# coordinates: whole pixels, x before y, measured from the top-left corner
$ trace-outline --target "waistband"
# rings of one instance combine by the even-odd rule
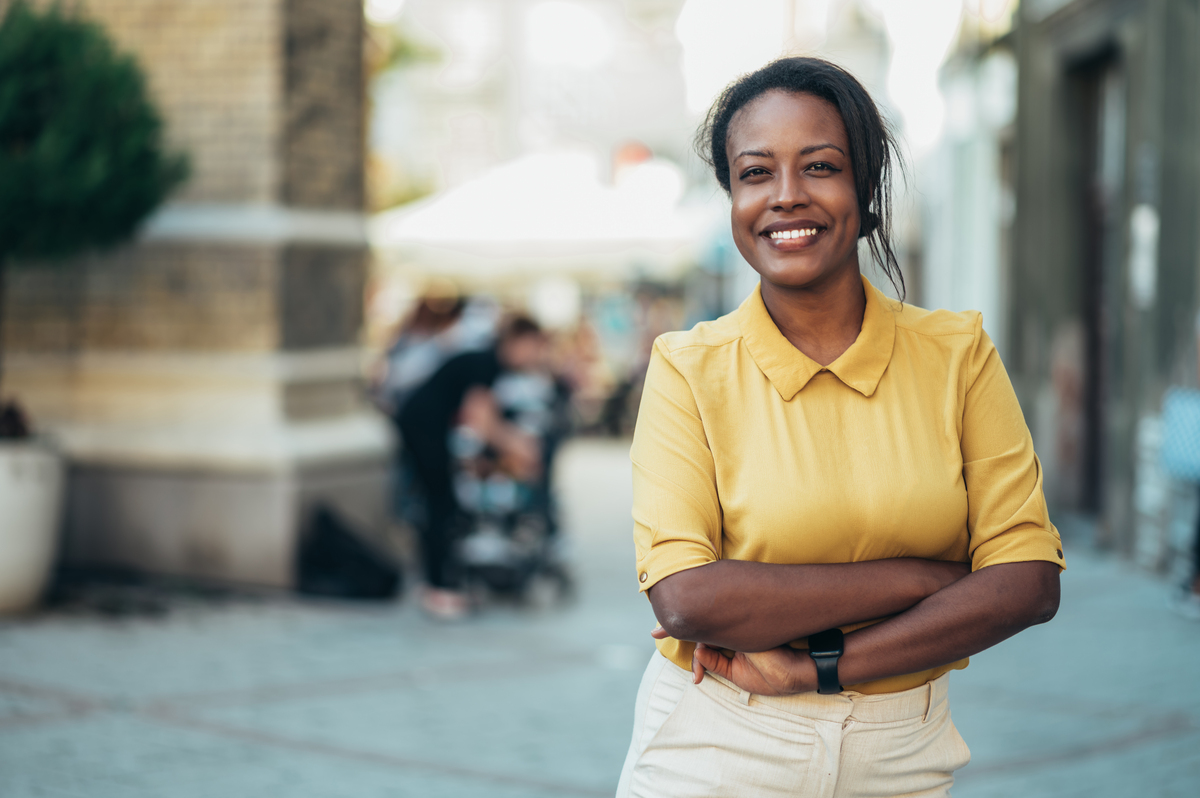
[[[746,705],[764,705],[786,713],[816,720],[823,720],[843,723],[848,720],[872,723],[884,723],[916,718],[926,721],[948,700],[948,673],[918,687],[899,692],[868,695],[852,691],[831,695],[822,695],[814,692],[785,696],[762,696],[745,691],[725,679],[709,672],[699,686],[721,700],[731,700]]]

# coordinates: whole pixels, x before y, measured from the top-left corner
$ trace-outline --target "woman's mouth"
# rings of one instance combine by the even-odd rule
[[[774,240],[792,239],[810,236],[814,236],[819,232],[820,228],[805,228],[799,229],[776,231],[769,233],[768,237]]]
[[[816,243],[819,237],[827,228],[820,226],[806,226],[793,228],[764,231],[761,235],[769,240],[774,248],[786,250],[794,250],[808,247]]]

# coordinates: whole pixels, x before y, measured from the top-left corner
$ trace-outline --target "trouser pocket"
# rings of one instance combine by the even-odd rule
[[[647,741],[630,772],[628,796],[634,798],[759,798],[805,795],[804,784],[816,742],[815,722],[758,704],[746,705],[737,700],[736,693],[710,679],[700,686],[688,684],[677,704]]]
[[[942,702],[925,720],[918,718],[889,723],[872,723],[852,722],[843,740],[836,798],[892,798],[899,795],[923,798],[943,798],[949,794],[954,772],[970,762],[970,751],[951,719],[947,702]]]

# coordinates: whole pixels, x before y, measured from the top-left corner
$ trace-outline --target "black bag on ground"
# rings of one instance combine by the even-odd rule
[[[401,585],[401,572],[396,563],[363,540],[337,513],[323,503],[314,509],[307,534],[302,537],[298,548],[296,585],[300,593],[322,596],[355,599],[389,599],[397,594]]]

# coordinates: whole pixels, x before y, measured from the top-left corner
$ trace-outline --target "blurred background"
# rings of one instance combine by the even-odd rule
[[[1060,617],[984,654],[955,678],[955,719],[975,753],[955,795],[1200,795],[1200,603],[1185,594],[1195,564],[1200,420],[1172,405],[1197,387],[1200,250],[1200,6],[1189,0],[82,0],[54,13],[50,3],[0,2],[0,400],[0,716],[0,793],[5,796],[377,795],[611,795],[617,781],[654,619],[634,580],[627,450],[653,338],[733,311],[757,282],[729,237],[727,200],[691,147],[710,102],[730,80],[783,54],[816,54],[845,66],[870,90],[899,136],[908,171],[897,192],[896,244],[912,304],[980,312],[1014,383],[1045,470],[1046,492],[1068,553]],[[465,605],[429,592],[419,532],[437,510],[398,429],[403,409],[458,355],[496,347],[506,375],[479,402],[455,393],[450,443]],[[514,329],[534,334],[541,348],[517,369],[503,353]]]

